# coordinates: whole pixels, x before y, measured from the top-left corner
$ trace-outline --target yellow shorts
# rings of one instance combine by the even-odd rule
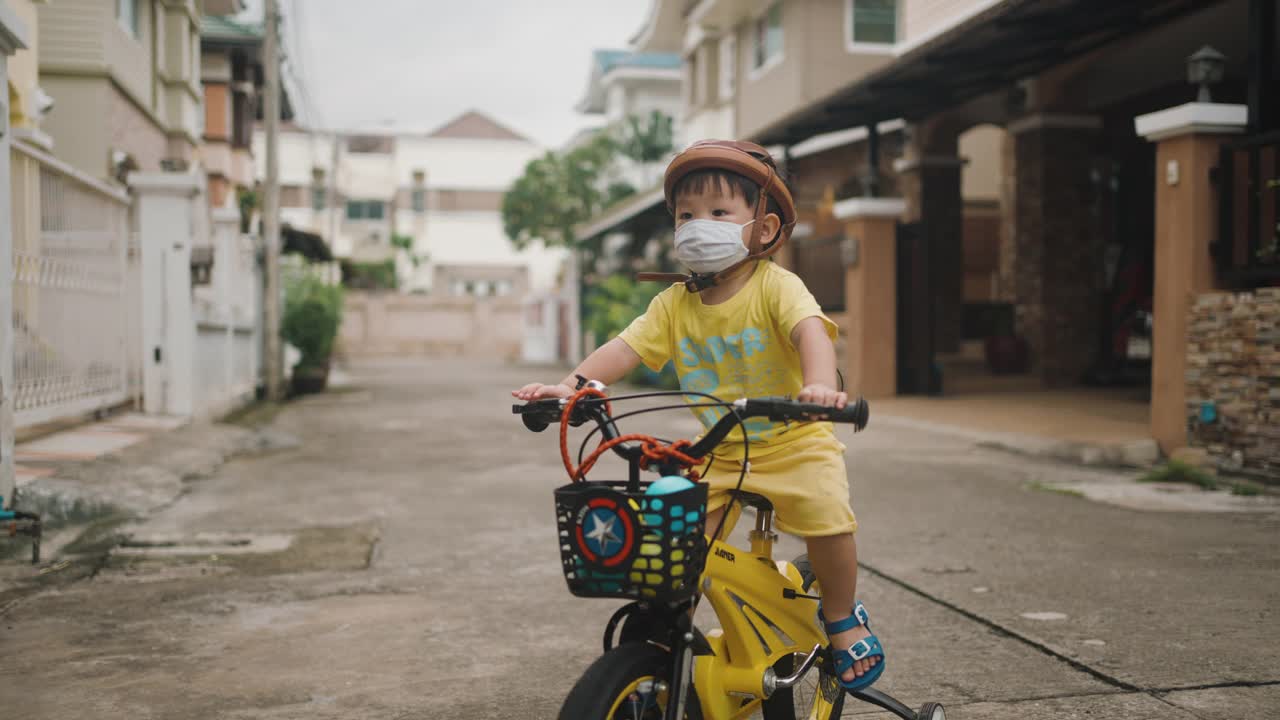
[[[751,458],[749,470],[740,489],[764,496],[772,502],[775,510],[775,525],[780,531],[800,537],[829,536],[856,532],[857,523],[849,502],[849,489],[844,460],[845,447],[831,432],[819,432],[771,447],[763,456]],[[737,486],[742,467],[741,461],[715,459],[703,476],[709,485],[708,513],[724,507],[729,498],[729,492]],[[736,502],[722,534],[726,536],[734,528],[742,507]],[[716,529],[707,527],[708,535]]]

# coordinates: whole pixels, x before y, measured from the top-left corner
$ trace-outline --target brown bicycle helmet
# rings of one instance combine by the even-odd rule
[[[754,214],[755,222],[748,245],[749,256],[720,272],[705,274],[639,273],[638,280],[647,281],[683,282],[689,291],[698,292],[714,285],[747,263],[765,258],[778,251],[790,236],[797,219],[794,201],[789,190],[778,173],[773,160],[765,148],[751,142],[716,140],[704,140],[695,143],[675,157],[666,170],[664,182],[664,196],[669,210],[674,211],[675,201],[674,190],[680,180],[692,172],[710,169],[725,170],[745,177],[757,184],[760,189]],[[766,245],[762,244],[763,222],[770,197],[776,202],[781,212],[782,225],[776,238]]]

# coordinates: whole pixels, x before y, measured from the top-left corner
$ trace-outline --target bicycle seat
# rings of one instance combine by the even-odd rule
[[[772,512],[774,508],[770,500],[760,494],[744,491],[730,490],[729,495],[744,506],[751,507],[764,512]]]

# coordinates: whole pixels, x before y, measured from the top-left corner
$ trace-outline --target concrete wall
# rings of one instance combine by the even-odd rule
[[[392,356],[460,356],[514,360],[519,356],[523,337],[523,310],[519,299],[407,295],[348,291],[339,343],[339,353],[345,358]]]
[[[124,150],[134,157],[140,169],[145,171],[160,170],[160,160],[170,155],[166,133],[155,121],[153,117],[144,112],[128,97],[108,85],[105,92],[107,103],[108,119],[107,147],[100,151],[105,161],[112,149]]]
[[[144,0],[138,7],[138,35],[123,27],[115,16],[115,3],[92,0],[65,0],[39,6],[40,46],[40,83],[56,102],[43,127],[53,137],[55,155],[98,178],[110,174],[109,155],[115,149],[132,154],[140,170],[158,170],[162,157],[191,158],[201,110],[197,84],[196,33],[190,2],[165,9],[157,3]],[[105,123],[85,123],[84,118],[107,118]],[[165,69],[168,80],[160,79],[156,63]]]
[[[8,3],[15,15],[25,28],[27,49],[19,50],[8,58],[7,86],[16,92],[16,97],[10,98],[12,106],[7,108],[10,125],[15,128],[34,127],[37,110],[35,106],[35,92],[39,84],[38,69],[38,53],[39,39],[37,6],[30,0],[15,0]]]
[[[899,23],[898,42],[908,44],[918,43],[937,33],[944,31],[969,16],[986,8],[999,4],[1003,0],[899,0]]]
[[[742,24],[737,31],[740,75],[736,122],[740,137],[749,138],[798,110],[828,96],[862,76],[890,62],[894,58],[890,52],[851,52],[846,45],[846,0],[809,0],[805,2],[788,2],[783,5],[784,52],[782,60],[777,65],[760,70],[750,70],[754,50],[753,23]]]
[[[106,78],[68,75],[41,75],[41,86],[56,100],[55,105],[43,121],[42,129],[55,139],[54,152],[58,158],[95,177],[102,177],[107,173],[109,162],[109,131],[104,123],[84,123],[85,117],[105,117],[109,108],[108,94],[112,92]]]

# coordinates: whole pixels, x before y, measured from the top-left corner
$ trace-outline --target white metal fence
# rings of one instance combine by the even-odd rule
[[[200,413],[213,414],[224,411],[252,397],[258,384],[260,369],[261,324],[260,319],[262,277],[255,238],[237,233],[238,217],[233,216],[216,223],[212,233],[214,260],[210,284],[194,288],[195,350],[195,406]]]
[[[13,305],[15,422],[21,427],[119,404],[131,398],[131,324],[135,319],[126,282],[129,275],[129,196],[36,149],[14,143],[11,154],[12,170],[14,249]]]

